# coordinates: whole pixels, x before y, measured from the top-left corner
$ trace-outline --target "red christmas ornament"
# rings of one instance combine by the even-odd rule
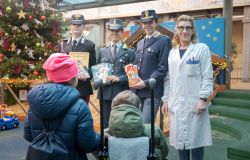
[[[52,43],[50,42],[47,43],[47,48],[50,49],[54,48],[53,47]]]
[[[46,20],[46,16],[41,16],[40,19],[41,21],[45,21]]]
[[[1,63],[4,59],[4,54],[2,53],[0,53],[0,61]]]
[[[20,74],[22,69],[21,64],[16,64],[14,67],[14,73],[16,74]]]
[[[28,15],[28,19],[31,20],[34,18],[30,15],[29,17]]]
[[[2,31],[0,31],[0,37],[4,36],[4,32]]]
[[[11,47],[10,42],[10,40],[9,39],[5,39],[3,42],[3,48],[5,51],[9,51],[10,49],[10,45]]]
[[[36,70],[35,72],[34,70],[33,75],[38,75],[39,74]]]

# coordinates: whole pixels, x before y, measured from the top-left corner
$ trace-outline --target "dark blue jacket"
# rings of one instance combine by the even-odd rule
[[[26,120],[24,124],[24,137],[27,141],[31,142],[44,128],[42,120],[47,120],[49,129],[55,128],[55,127],[59,120],[62,120],[57,130],[57,133],[64,143],[70,152],[70,160],[86,160],[86,153],[91,152],[95,150],[99,147],[100,138],[99,134],[95,133],[93,126],[93,121],[92,116],[87,105],[85,101],[79,98],[79,92],[74,88],[66,85],[51,83],[35,86],[28,94],[28,100],[30,109]]]
[[[169,52],[171,48],[171,41],[169,37],[162,35],[159,34],[161,33],[157,33],[148,40],[146,41],[145,42],[145,38],[138,42],[137,45],[136,57],[134,63],[135,64],[139,67],[139,74],[140,78],[144,81],[147,87],[143,89],[140,89],[136,90],[136,94],[140,97],[149,98],[150,96],[149,83],[149,79],[151,78],[155,78],[156,80],[155,95],[156,98],[161,98],[163,95],[163,81],[165,77],[166,73],[168,69],[168,58]]]

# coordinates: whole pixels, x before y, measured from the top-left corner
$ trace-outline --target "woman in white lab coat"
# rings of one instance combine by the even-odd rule
[[[173,47],[169,54],[168,62],[169,72],[165,78],[164,91],[164,95],[162,99],[164,103],[162,109],[163,113],[170,112],[170,144],[176,148],[179,156],[179,160],[190,160],[190,151],[192,154],[192,160],[202,160],[204,153],[204,146],[212,145],[212,139],[209,115],[206,102],[208,97],[211,95],[213,88],[213,73],[210,52],[208,46],[202,43],[196,43],[196,31],[192,17],[186,15],[182,15],[177,19],[176,28],[176,32],[173,39]]]

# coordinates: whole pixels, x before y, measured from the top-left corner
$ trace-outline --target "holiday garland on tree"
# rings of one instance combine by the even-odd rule
[[[42,0],[0,0],[0,71],[0,78],[19,79],[42,79],[45,77],[45,73],[42,67],[43,62],[46,60],[49,55],[57,51],[59,42],[62,38],[62,34],[66,31],[66,24],[63,20],[62,14],[54,9],[49,8],[50,1]]]

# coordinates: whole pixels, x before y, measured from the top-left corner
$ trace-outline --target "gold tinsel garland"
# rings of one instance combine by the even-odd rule
[[[2,79],[4,78],[0,79],[0,83],[5,83],[10,84],[10,87],[12,87],[16,85],[17,84],[22,84],[26,85],[33,84],[39,84],[45,82],[46,80],[39,79],[31,80],[18,78],[16,79]]]
[[[220,70],[225,70],[227,67],[227,63],[226,62],[222,62],[220,63],[216,61],[213,61],[212,59],[212,64],[218,67],[214,70],[214,77],[217,77],[219,74]]]

